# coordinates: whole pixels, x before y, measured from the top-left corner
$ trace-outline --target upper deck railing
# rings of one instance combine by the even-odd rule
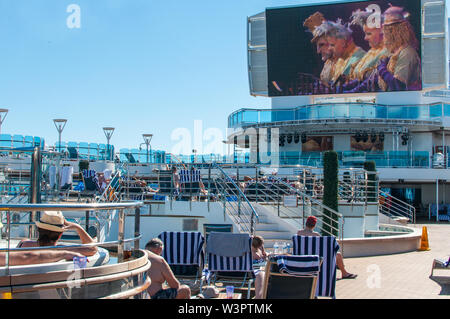
[[[441,103],[420,105],[386,105],[367,103],[321,103],[323,104],[306,105],[293,108],[273,109],[241,109],[232,113],[228,118],[228,128],[235,128],[247,125],[256,125],[274,122],[316,120],[335,119],[340,119],[344,120],[349,119],[358,119],[403,120],[430,121],[440,120],[445,116],[450,116],[450,104]]]

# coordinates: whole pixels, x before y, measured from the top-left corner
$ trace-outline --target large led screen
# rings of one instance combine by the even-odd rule
[[[421,0],[378,0],[341,3],[335,4],[266,9],[269,96],[284,96],[384,92],[407,91],[418,91],[422,90],[421,65]]]

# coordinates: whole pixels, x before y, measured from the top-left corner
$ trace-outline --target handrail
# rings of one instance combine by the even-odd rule
[[[251,208],[254,215],[258,220],[259,218],[259,217],[257,213],[248,200],[246,196],[242,191],[240,187],[234,182],[232,178],[231,178],[224,172],[222,168],[215,163],[214,162],[214,166],[218,168],[224,176],[226,176],[228,179],[238,191],[239,193],[244,199]]]
[[[228,176],[225,172],[217,163],[213,163],[214,167],[216,167],[226,178],[233,186],[238,192],[240,198],[242,197],[247,204],[250,209],[251,213],[250,225],[250,229],[249,229],[252,235],[253,235],[254,231],[254,226],[255,222],[255,218],[257,223],[259,220],[259,216],[253,206],[249,201],[245,194],[244,194],[242,190],[233,180],[233,179]]]
[[[391,202],[391,205],[397,205],[394,207],[391,206],[390,208],[394,208],[395,212],[401,215],[405,215],[409,218],[410,218],[414,225],[416,221],[416,216],[415,207],[391,195],[380,190],[379,191],[379,195],[383,196],[385,198],[391,198],[394,202]],[[402,204],[406,206],[407,207],[407,211],[403,210],[403,211],[399,208],[401,208],[400,204]],[[383,209],[386,205],[382,205]],[[398,202],[400,203],[395,203]]]
[[[28,212],[33,211],[73,211],[100,210],[104,210],[127,209],[141,207],[145,204],[139,201],[135,201],[133,202],[107,203],[78,203],[56,204],[0,204],[0,211],[24,211]]]
[[[326,209],[334,214],[339,215],[337,216],[343,218],[343,215],[333,209],[328,207],[322,203],[318,201],[311,196],[293,187],[289,184],[275,177],[274,178],[274,179],[286,186],[290,188],[291,190],[295,191],[298,195],[306,197],[309,200],[313,203],[322,207]]]
[[[98,242],[86,244],[68,245],[51,246],[35,247],[30,247],[8,248],[0,248],[0,252],[3,251],[8,251],[12,252],[17,251],[42,250],[52,250],[77,248],[90,247],[95,247],[99,246],[106,247],[116,246],[118,244],[123,243],[134,242],[134,241],[142,238],[141,234],[139,236],[132,238],[125,239],[121,241]]]
[[[252,112],[256,113],[265,112],[269,112],[273,113],[280,112],[292,112],[293,115],[298,111],[304,109],[312,108],[329,107],[340,107],[344,106],[349,107],[353,106],[368,107],[393,108],[397,109],[400,108],[430,108],[434,106],[441,106],[444,104],[440,102],[428,104],[394,105],[389,105],[374,103],[344,102],[338,103],[325,103],[311,104],[299,106],[291,108],[271,109],[258,109],[242,108],[231,113],[228,117],[228,122],[229,127],[233,127],[240,123],[263,123],[259,120],[242,121],[242,119],[233,125],[229,125],[233,121],[233,117],[241,113],[246,112]],[[427,118],[427,120],[433,120],[439,118],[443,118],[444,114],[436,116],[431,116],[431,113]],[[375,118],[381,118],[390,119],[387,113],[385,117],[372,117]],[[350,116],[354,118],[366,118],[368,117],[362,116]],[[287,120],[280,120],[283,121],[290,121],[296,119],[289,119]],[[347,115],[342,118],[350,118]],[[402,119],[394,117],[393,119]],[[419,117],[417,120],[421,120]]]

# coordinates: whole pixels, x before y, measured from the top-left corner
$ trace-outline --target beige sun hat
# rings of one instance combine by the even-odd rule
[[[35,223],[37,227],[47,230],[57,232],[64,232],[64,223],[65,219],[61,211],[44,211],[40,218],[40,221],[36,221]]]

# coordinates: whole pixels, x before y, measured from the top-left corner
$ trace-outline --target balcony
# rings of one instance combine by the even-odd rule
[[[235,128],[265,124],[275,122],[298,121],[321,120],[340,120],[344,121],[353,120],[371,120],[396,121],[400,120],[441,122],[443,117],[450,116],[450,104],[436,103],[438,104],[414,105],[385,105],[365,103],[336,103],[332,104],[318,104],[302,106],[288,109],[241,109],[231,114],[228,118],[228,128]]]

